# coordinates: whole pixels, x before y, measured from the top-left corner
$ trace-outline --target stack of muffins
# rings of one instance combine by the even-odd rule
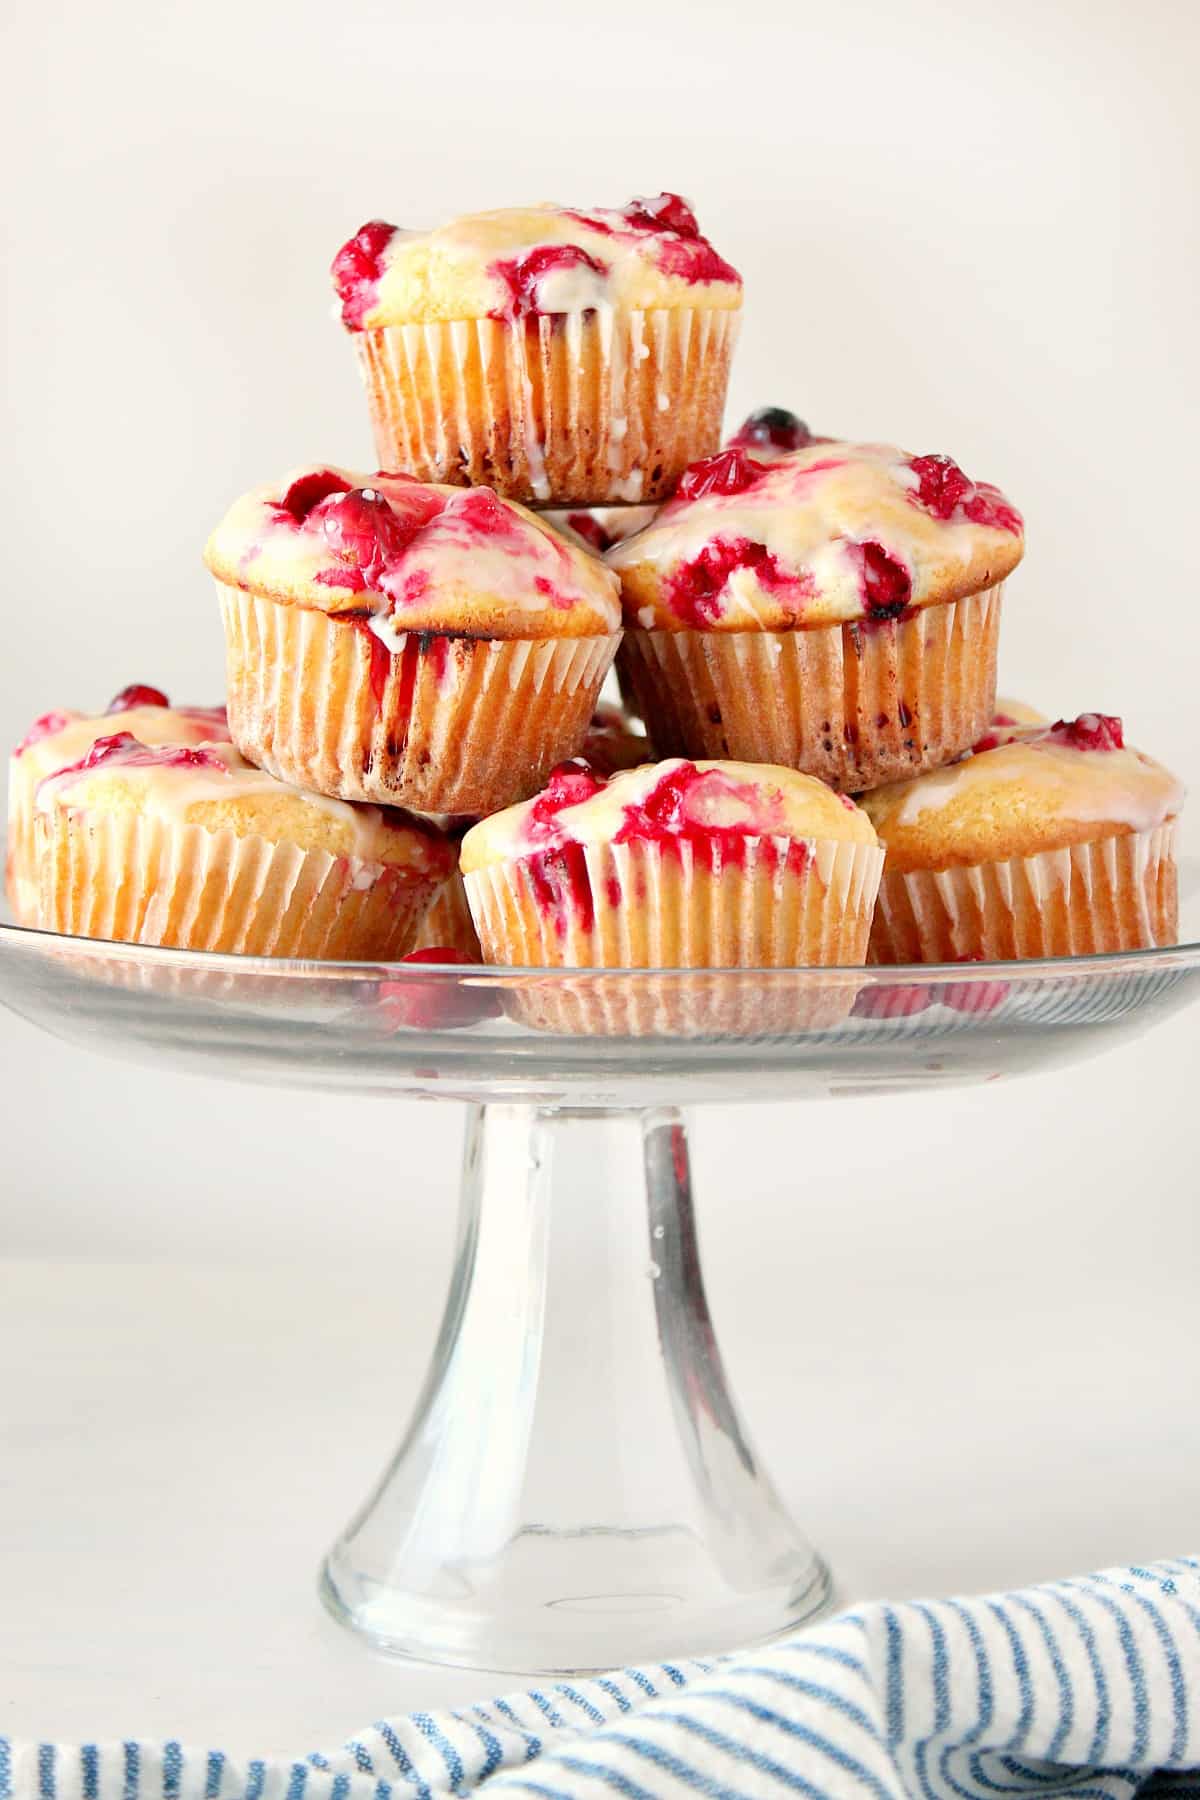
[[[7,888],[20,921],[67,933],[187,948],[368,961],[434,957],[536,967],[795,967],[1051,956],[1170,943],[1177,932],[1173,836],[1183,790],[1104,714],[1053,723],[994,699],[1003,587],[1024,552],[1021,516],[996,487],[970,479],[950,457],[813,436],[791,412],[767,407],[721,448],[721,423],[743,287],[679,196],[662,195],[612,211],[542,206],[467,217],[425,234],[370,221],[336,255],[333,282],[365,384],[381,474],[315,464],[238,499],[207,543],[227,644],[227,708],[172,708],[156,689],[125,689],[101,717],[56,712],[38,720],[11,759]],[[599,700],[614,662],[627,711]]]

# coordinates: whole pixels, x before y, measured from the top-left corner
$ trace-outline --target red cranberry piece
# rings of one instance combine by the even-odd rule
[[[489,270],[505,282],[510,296],[506,307],[496,316],[509,318],[541,314],[542,310],[539,294],[540,283],[546,275],[558,270],[585,268],[602,277],[608,274],[607,266],[577,245],[540,245],[521,258],[497,262]]]
[[[321,502],[309,513],[308,524],[320,530],[330,551],[343,563],[358,571],[365,587],[375,586],[388,567],[402,555],[412,536],[412,527],[397,514],[379,490],[364,488],[349,491]]]
[[[928,987],[911,985],[871,986],[862,989],[856,997],[852,1010],[855,1016],[879,1020],[890,1020],[906,1018],[926,1010],[932,1002],[934,995]]]
[[[302,523],[320,502],[334,495],[349,492],[349,484],[343,477],[330,470],[308,471],[291,483],[277,505],[297,523]]]
[[[582,803],[601,790],[603,784],[583,762],[577,759],[559,764],[552,772],[547,785],[536,804],[547,812],[556,811]]]
[[[106,708],[106,714],[113,714],[139,707],[148,706],[169,707],[169,700],[165,693],[153,687],[140,684],[131,684],[115,695]]]
[[[501,1012],[499,997],[484,985],[469,988],[448,980],[399,980],[382,982],[377,992],[390,1026],[418,1030],[462,1029]],[[405,965],[444,965],[475,967],[473,960],[455,947],[435,946],[413,952],[399,960]]]
[[[1083,713],[1073,721],[1059,720],[1050,727],[1050,735],[1076,748],[1095,751],[1124,750],[1123,723],[1120,717],[1095,713]]]
[[[650,198],[638,197],[622,209],[622,215],[633,228],[656,232],[670,231],[682,237],[695,238],[700,236],[698,222],[689,203],[677,194],[665,192]]]
[[[349,329],[362,329],[366,314],[374,303],[385,251],[396,231],[394,226],[382,220],[367,221],[338,252],[331,269],[335,289],[342,304],[343,321]]]
[[[926,510],[942,520],[949,520],[963,501],[974,491],[974,487],[953,459],[943,454],[927,454],[911,458],[910,467],[918,479],[917,499]]]
[[[691,464],[679,478],[675,492],[675,499],[693,501],[712,493],[734,495],[749,489],[767,470],[767,466],[754,461],[740,448],[731,447]]]
[[[794,451],[804,447],[813,441],[809,427],[795,413],[783,408],[770,406],[759,409],[748,416],[732,440],[733,445],[766,446],[783,451]]]
[[[861,578],[863,595],[870,618],[877,620],[894,619],[904,612],[911,600],[911,575],[879,542],[868,540],[857,547],[861,556]]]
[[[584,512],[568,513],[566,523],[577,535],[582,538],[596,554],[601,555],[611,548],[615,541],[599,522],[591,514]]]
[[[471,958],[457,948],[450,946],[431,946],[414,951],[399,959],[403,964],[420,964],[476,966]]]

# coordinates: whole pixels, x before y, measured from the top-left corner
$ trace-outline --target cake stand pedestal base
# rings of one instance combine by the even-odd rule
[[[756,1456],[729,1391],[706,1300],[695,1229],[685,1128],[677,1111],[601,1111],[490,1104],[470,1111],[454,1273],[432,1364],[405,1439],[376,1489],[324,1561],[320,1592],[333,1615],[385,1652],[487,1670],[574,1672],[732,1647],[784,1632],[822,1609],[829,1597],[828,1571],[788,1515]]]

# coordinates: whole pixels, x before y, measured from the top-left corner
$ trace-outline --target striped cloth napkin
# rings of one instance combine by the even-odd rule
[[[1184,1558],[979,1599],[861,1606],[784,1641],[714,1659],[618,1671],[597,1679],[546,1683],[525,1693],[452,1712],[422,1713],[372,1726],[335,1752],[289,1759],[236,1760],[219,1749],[190,1749],[177,1742],[15,1746],[0,1737],[0,1795],[5,1800],[390,1800],[441,1800],[486,1786],[490,1800],[773,1800],[854,1796],[989,1800],[1069,1794],[1083,1800],[1114,1800],[1134,1794],[1200,1798],[1200,1559]]]

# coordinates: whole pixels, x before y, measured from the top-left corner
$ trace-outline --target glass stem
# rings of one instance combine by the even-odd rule
[[[756,1458],[729,1391],[705,1295],[696,1234],[685,1127],[677,1112],[580,1112],[491,1104],[473,1108],[467,1134],[459,1237],[449,1298],[430,1369],[408,1433],[381,1482],[326,1561],[322,1588],[335,1613],[384,1648],[429,1659],[511,1670],[576,1670],[725,1646],[773,1634],[817,1609],[828,1593],[826,1570],[793,1525]]]

